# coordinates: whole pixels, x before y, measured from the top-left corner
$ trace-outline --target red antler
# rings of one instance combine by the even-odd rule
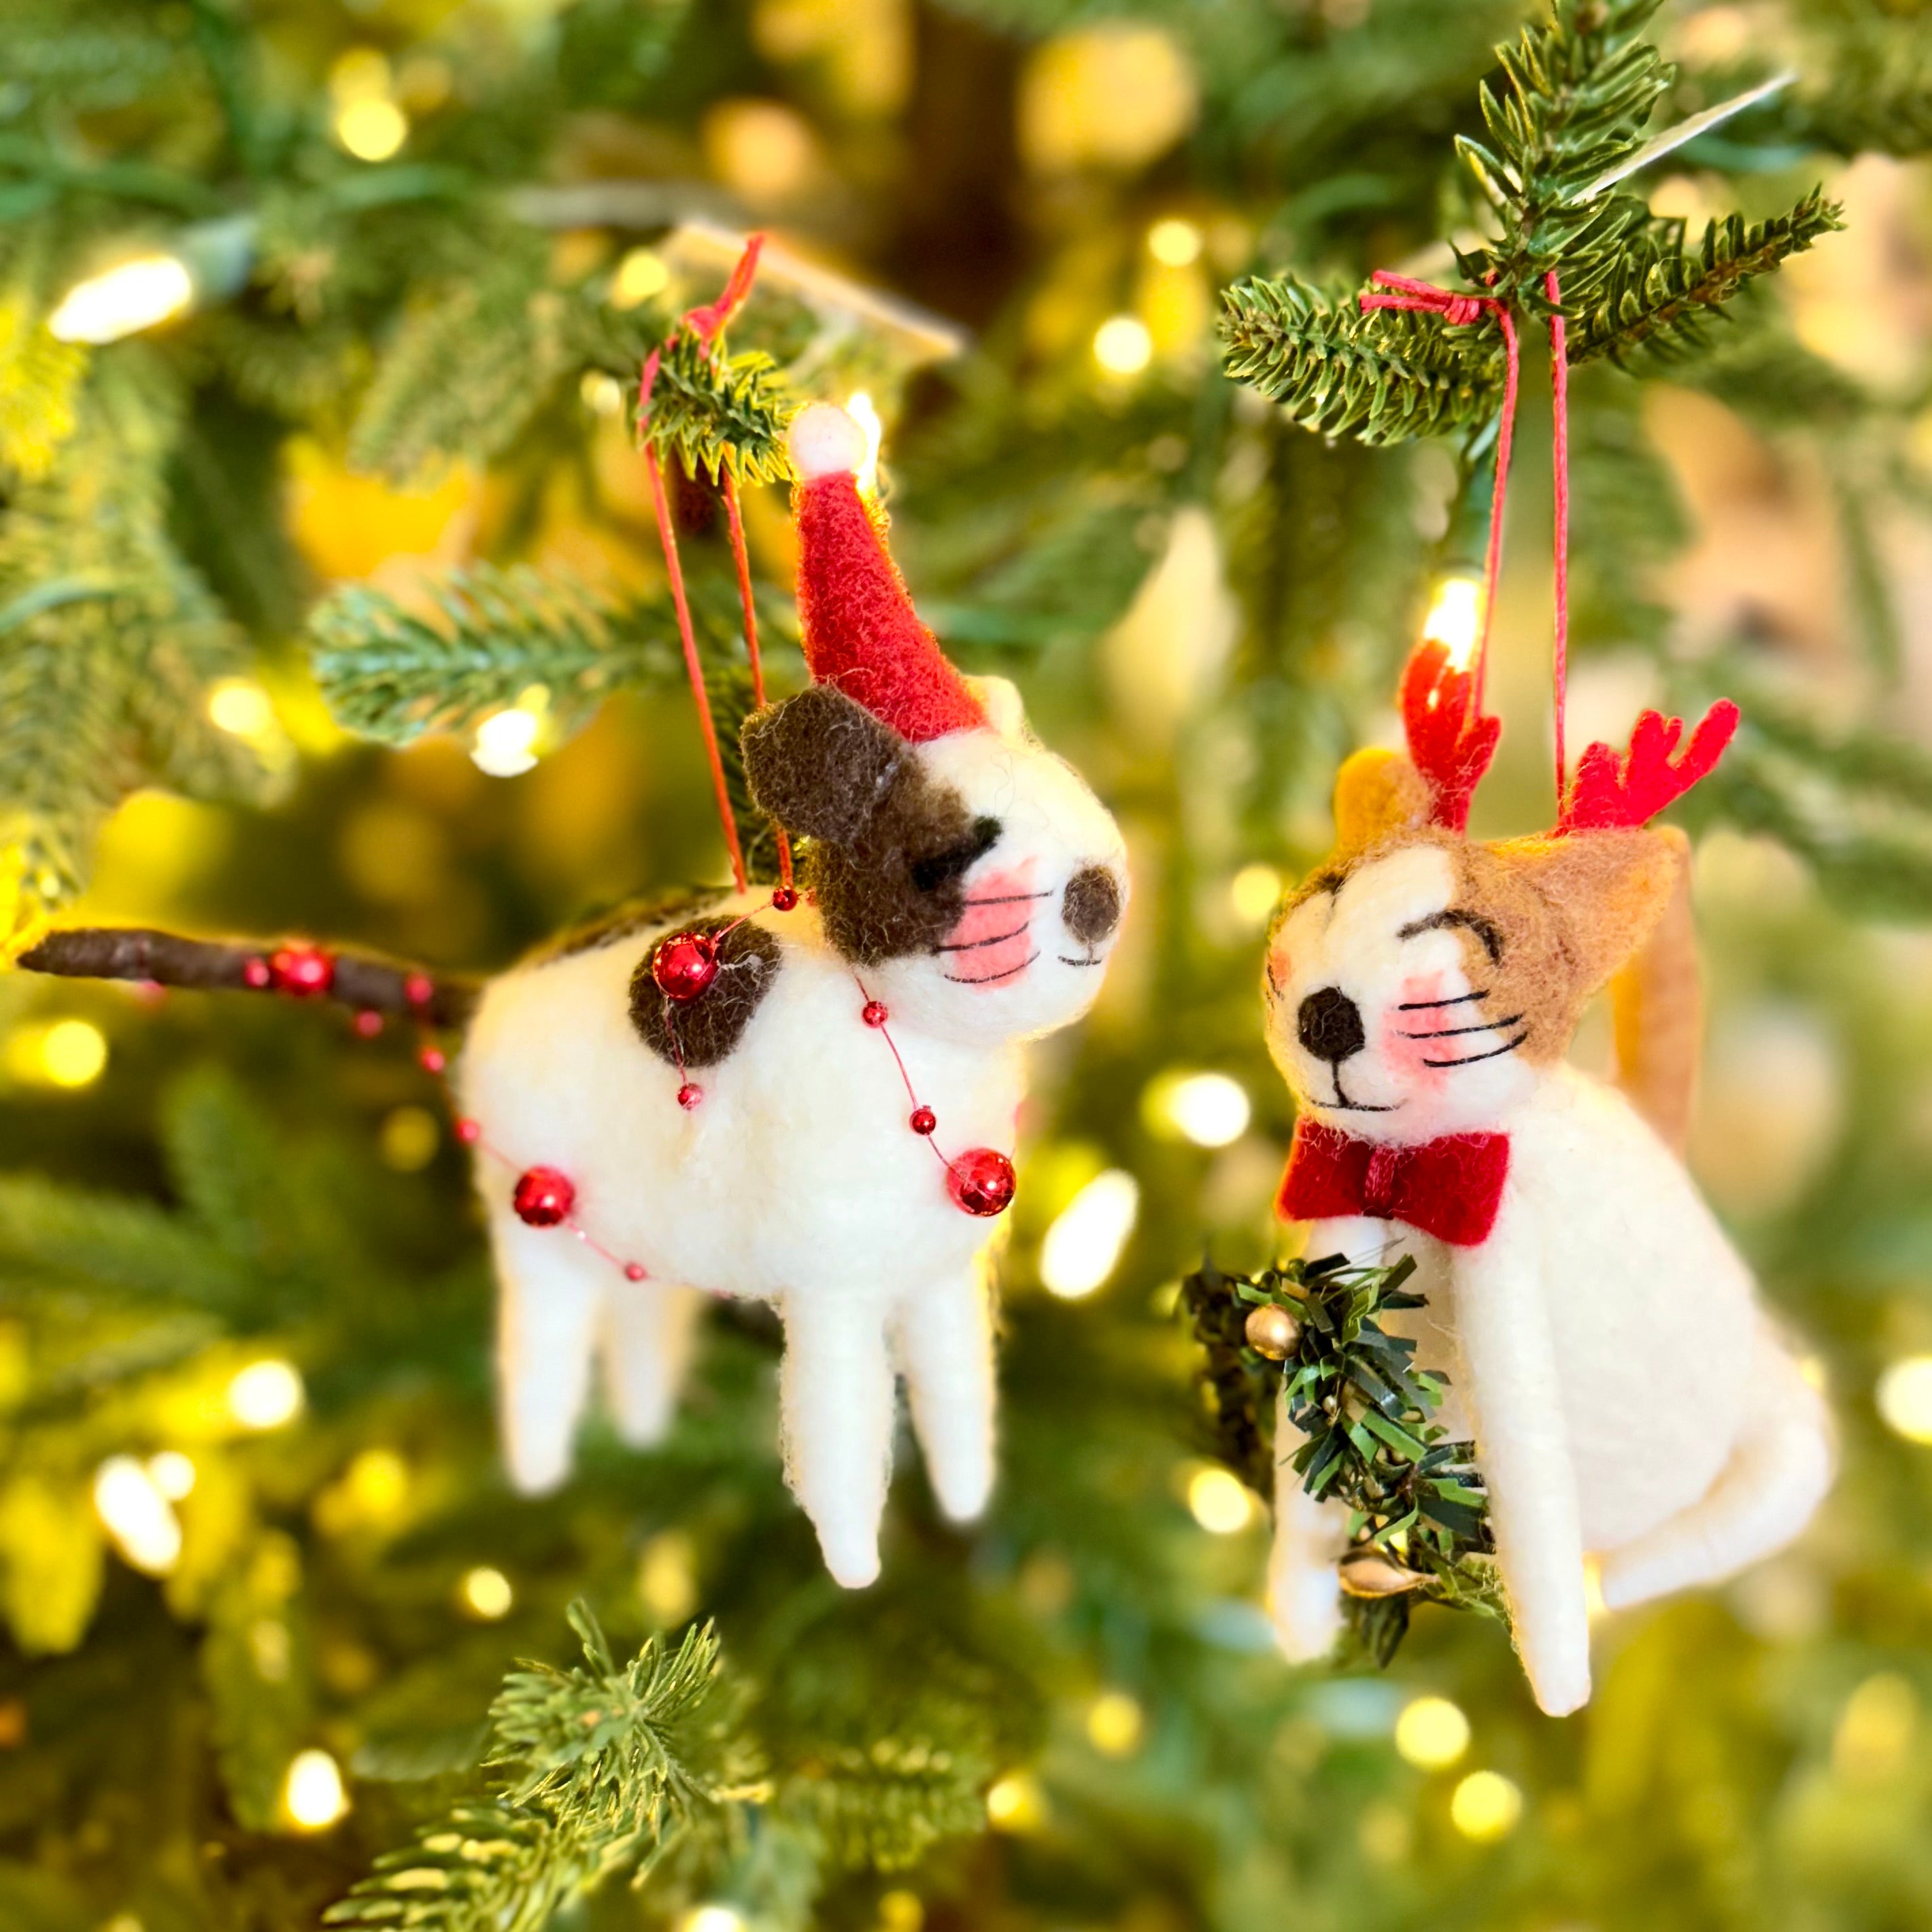
[[[1683,721],[1646,710],[1633,730],[1628,752],[1622,760],[1608,744],[1594,742],[1583,754],[1561,809],[1557,832],[1641,826],[1713,770],[1736,731],[1741,716],[1737,705],[1726,698],[1714,702],[1674,765],[1670,760],[1683,730]]]
[[[1480,713],[1472,672],[1454,667],[1447,646],[1430,640],[1418,645],[1411,656],[1400,686],[1400,704],[1412,759],[1433,791],[1432,823],[1460,832],[1466,830],[1474,790],[1491,762],[1501,730],[1500,719]]]

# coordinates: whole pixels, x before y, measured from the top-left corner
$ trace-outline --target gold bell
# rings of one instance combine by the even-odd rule
[[[1286,1310],[1274,1304],[1263,1304],[1253,1307],[1246,1317],[1244,1331],[1247,1344],[1266,1360],[1279,1362],[1286,1360],[1298,1347],[1301,1324]]]

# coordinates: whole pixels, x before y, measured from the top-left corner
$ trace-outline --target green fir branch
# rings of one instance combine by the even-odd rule
[[[1353,298],[1329,298],[1292,276],[1246,280],[1225,290],[1220,328],[1228,374],[1278,404],[1289,421],[1326,436],[1350,435],[1369,443],[1389,443],[1486,422],[1500,405],[1502,366],[1492,328],[1484,323],[1446,330],[1433,318],[1401,311],[1360,310]]]
[[[1708,320],[1744,286],[1844,226],[1841,208],[1815,188],[1786,214],[1749,224],[1737,214],[1708,223],[1700,247],[1687,253],[1676,235],[1676,224],[1656,224],[1632,243],[1580,308],[1565,286],[1566,308],[1570,315],[1568,355],[1572,367],[1606,356],[1618,360],[1640,348],[1662,356],[1682,355],[1704,344]]]
[[[691,333],[680,334],[659,362],[640,434],[662,460],[674,458],[688,475],[717,479],[727,471],[742,484],[772,482],[790,476],[784,435],[792,410],[775,362],[760,350],[724,358]]]
[[[742,1794],[718,1771],[720,1754],[704,1720],[720,1687],[719,1642],[711,1626],[692,1628],[676,1645],[653,1637],[628,1664],[616,1664],[594,1616],[580,1600],[568,1611],[586,1660],[568,1670],[533,1663],[508,1676],[491,1711],[490,1765],[500,1774],[490,1796],[459,1803],[419,1832],[413,1844],[380,1858],[374,1873],[323,1915],[326,1924],[425,1929],[425,1932],[542,1932],[556,1912],[616,1873],[645,1871],[698,1814]]]
[[[616,688],[664,688],[684,675],[668,596],[619,600],[602,598],[574,580],[540,574],[524,566],[505,570],[482,564],[441,581],[432,591],[435,616],[421,616],[380,591],[352,585],[326,599],[310,616],[312,668],[332,714],[345,728],[388,744],[404,745],[429,732],[466,733],[483,717],[540,685],[566,728]]]

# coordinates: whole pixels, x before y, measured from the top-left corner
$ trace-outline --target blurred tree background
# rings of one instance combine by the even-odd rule
[[[895,543],[924,613],[968,668],[1014,676],[1042,732],[1097,785],[1133,850],[1136,898],[1099,1007],[1040,1054],[1004,1264],[1003,1481],[987,1522],[944,1528],[903,1456],[882,1582],[855,1597],[824,1576],[776,1450],[772,1329],[740,1312],[716,1317],[687,1406],[662,1451],[623,1451],[600,1424],[560,1496],[532,1502],[501,1475],[489,1412],[490,1285],[465,1177],[434,1084],[394,1029],[236,998],[0,978],[0,1922],[25,1932],[284,1932],[413,1843],[362,1910],[376,1923],[779,1932],[1313,1928],[1921,1927],[1932,1918],[1932,16],[1922,0],[1679,0],[1653,24],[1678,66],[1653,126],[1671,124],[1790,64],[1797,78],[1637,184],[1665,221],[1789,210],[1821,181],[1846,219],[1695,340],[1579,368],[1572,743],[1729,690],[1748,723],[1722,778],[1691,802],[1713,1009],[1694,1162],[1769,1297],[1805,1336],[1841,1420],[1844,1472],[1799,1548],[1720,1592],[1604,1621],[1582,1715],[1538,1718],[1496,1624],[1421,1612],[1388,1672],[1289,1670],[1274,1658],[1259,1603],[1261,1502],[1214,1463],[1175,1306],[1202,1253],[1250,1267],[1273,1252],[1286,1096],[1260,1048],[1261,928],[1285,884],[1324,848],[1340,758],[1390,729],[1394,668],[1424,626],[1467,610],[1472,488],[1453,438],[1376,447],[1309,433],[1220,373],[1218,291],[1291,269],[1343,292],[1372,268],[1451,278],[1479,205],[1453,145],[1527,10],[1512,0],[12,0],[0,22],[0,923],[18,937],[47,917],[359,941],[438,967],[487,969],[579,914],[647,887],[717,877],[722,853],[626,421],[639,352],[715,292],[753,225],[776,238],[733,349],[792,398],[864,395],[886,432]],[[1509,730],[1478,830],[1552,818],[1547,756],[1549,421],[1532,346],[1492,688]],[[728,554],[713,494],[687,479],[676,513],[707,645],[723,682],[734,620]],[[746,513],[781,682],[800,676],[782,484],[746,490]]]

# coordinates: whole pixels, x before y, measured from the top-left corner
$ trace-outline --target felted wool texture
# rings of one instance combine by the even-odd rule
[[[744,916],[778,960],[734,1046],[700,1073],[700,1104],[681,1109],[676,1076],[632,1024],[632,994],[658,940],[688,916],[529,962],[488,984],[456,1074],[460,1103],[505,1159],[476,1165],[500,1276],[500,1394],[512,1474],[530,1488],[561,1480],[598,1354],[640,1430],[668,1406],[688,1346],[692,1291],[770,1300],[788,1330],[782,1394],[788,1472],[838,1580],[856,1586],[876,1573],[896,1373],[907,1378],[916,1432],[942,1507],[964,1519],[982,1507],[994,1471],[994,1366],[982,1258],[1002,1228],[956,1208],[935,1150],[1010,1150],[1023,1089],[1022,1040],[1077,1020],[1096,997],[1128,897],[1124,847],[1113,820],[1074,772],[1025,734],[1016,697],[990,706],[1010,728],[975,728],[914,746],[823,687],[762,713],[746,732],[748,772],[779,796],[844,870],[802,874],[820,896],[779,914],[761,892],[719,898],[704,915],[713,926]],[[650,1296],[622,1299],[634,1285],[565,1232],[525,1228],[508,1206],[515,1172],[539,1162],[560,1168],[577,1187],[576,1217],[604,1248],[648,1270]],[[857,970],[832,936],[843,890],[869,892],[868,864],[925,936],[918,946]],[[886,1041],[860,1017],[866,998],[880,999],[919,1099],[939,1118],[933,1141],[910,1132],[908,1093]],[[1117,923],[1097,933],[1096,869],[1114,884]],[[946,839],[972,842],[956,861]]]
[[[717,904],[726,895],[723,890],[715,887],[674,887],[630,899],[592,916],[533,950],[527,957],[532,962],[617,943],[644,931],[666,931]]]
[[[1623,1095],[1562,1058],[1588,994],[1634,952],[1640,1020],[1660,1019],[1653,1070],[1679,1080],[1692,1058],[1682,975],[1695,969],[1676,909],[1685,868],[1676,835],[1618,829],[1483,846],[1408,820],[1339,854],[1288,901],[1270,936],[1265,978],[1269,1044],[1310,1124],[1400,1154],[1460,1135],[1505,1135],[1508,1163],[1493,1225],[1480,1241],[1449,1244],[1402,1222],[1350,1216],[1310,1228],[1306,1252],[1378,1262],[1413,1252],[1432,1330],[1418,1337],[1418,1364],[1450,1376],[1451,1433],[1473,1433],[1519,1648],[1540,1706],[1554,1714],[1575,1708],[1589,1694],[1585,1558],[1594,1556],[1619,1602],[1720,1579],[1788,1543],[1809,1518],[1829,1484],[1832,1452],[1824,1408],[1757,1306],[1754,1283],[1673,1153]],[[1280,1513],[1272,1585],[1284,1648],[1300,1656],[1336,1607],[1328,1581],[1333,1535],[1298,1504]],[[1319,1047],[1361,1042],[1338,1060],[1312,1052],[1300,1036],[1302,1004],[1318,991],[1351,1001],[1359,1024],[1342,1028],[1330,1007],[1310,1036]],[[1355,796],[1408,814],[1402,787],[1372,771]]]
[[[1688,842],[1676,828],[1664,828],[1658,836],[1670,841],[1678,856],[1676,880],[1663,913],[1648,939],[1613,977],[1610,983],[1617,1084],[1659,1136],[1681,1156],[1688,1142],[1694,1109],[1702,1030],[1702,997],[1690,887]]]
[[[798,485],[793,497],[800,555],[797,588],[802,646],[814,680],[837,686],[915,743],[985,724],[984,714],[963,678],[944,658],[931,632],[921,623],[884,541],[882,516],[862,501],[852,474],[834,472]]]
[[[723,936],[717,951],[718,971],[710,986],[694,1000],[679,1004],[664,994],[655,978],[653,955],[646,954],[632,974],[629,991],[631,1018],[640,1038],[667,1064],[694,1070],[716,1066],[734,1050],[773,982],[782,960],[782,948],[776,934],[754,922],[736,922],[713,916],[678,925],[674,930]]]

